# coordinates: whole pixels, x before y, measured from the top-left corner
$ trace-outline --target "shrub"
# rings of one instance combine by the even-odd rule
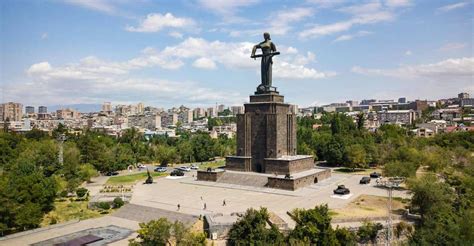
[[[84,188],[80,187],[82,188],[78,188],[76,191],[76,195],[80,198],[84,197],[88,192],[88,189]]]
[[[97,205],[98,208],[105,210],[109,210],[110,208],[110,204],[107,202],[99,202]]]
[[[383,225],[379,223],[373,223],[369,221],[365,221],[362,226],[358,228],[357,234],[359,238],[359,240],[365,243],[369,241],[373,242],[374,243],[377,237],[378,231],[382,229],[383,229]]]
[[[68,196],[68,192],[65,190],[64,190],[60,192],[60,196],[63,197],[67,197]]]
[[[121,199],[123,198],[117,197],[113,200],[113,207],[115,208],[119,208],[124,205],[124,201]]]

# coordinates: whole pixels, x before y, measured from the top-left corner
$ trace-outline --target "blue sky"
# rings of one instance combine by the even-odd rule
[[[2,0],[1,5],[0,81],[3,101],[15,101],[30,105],[46,105],[111,102],[115,104],[143,102],[148,105],[168,107],[184,104],[192,107],[218,104],[235,105],[244,103],[259,83],[259,61],[249,58],[252,45],[261,41],[263,32],[268,30],[281,55],[275,59],[273,68],[274,84],[289,102],[304,106],[369,98],[384,99],[432,99],[452,97],[462,91],[474,94],[473,21],[474,5],[473,1],[401,0],[373,0],[367,1],[333,0],[284,1],[268,0],[202,0],[190,1],[116,0]]]

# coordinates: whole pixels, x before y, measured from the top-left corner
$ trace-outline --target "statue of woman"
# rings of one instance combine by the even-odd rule
[[[254,46],[252,51],[251,58],[261,57],[261,84],[258,88],[258,90],[262,90],[267,91],[272,85],[272,66],[273,62],[272,59],[273,55],[276,55],[276,47],[271,40],[269,33],[265,32],[263,35],[264,41]],[[262,55],[255,55],[256,49],[259,48],[262,50]]]

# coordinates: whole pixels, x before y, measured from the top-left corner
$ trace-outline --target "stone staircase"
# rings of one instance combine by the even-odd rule
[[[268,181],[268,177],[264,175],[257,175],[249,173],[245,173],[233,172],[226,171],[217,181],[217,182],[222,183],[232,184],[246,186],[260,187],[264,187],[266,186]]]

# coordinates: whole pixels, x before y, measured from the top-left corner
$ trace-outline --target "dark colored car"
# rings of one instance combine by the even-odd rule
[[[337,189],[333,190],[334,194],[343,195],[349,194],[350,192],[350,190],[343,185],[338,185]]]
[[[110,171],[106,173],[106,176],[115,176],[119,174],[119,172],[117,171]]]
[[[170,176],[184,176],[184,172],[178,169],[173,170],[170,174]]]
[[[360,184],[369,184],[371,179],[370,177],[362,177],[360,181]]]
[[[370,177],[373,178],[380,178],[381,176],[381,174],[376,172],[374,172],[370,174]]]

